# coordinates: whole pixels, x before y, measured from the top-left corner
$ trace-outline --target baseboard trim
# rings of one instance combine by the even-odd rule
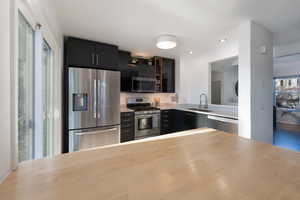
[[[13,170],[9,170],[6,174],[1,177],[0,178],[0,183],[1,185],[8,176],[9,176],[12,171]]]

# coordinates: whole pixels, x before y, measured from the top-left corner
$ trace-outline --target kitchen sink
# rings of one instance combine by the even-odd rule
[[[213,112],[211,110],[199,108],[189,108],[189,110],[199,111],[204,112]]]

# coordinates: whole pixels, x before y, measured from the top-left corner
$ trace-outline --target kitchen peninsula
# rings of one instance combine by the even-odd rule
[[[111,200],[132,199],[186,199],[204,199],[208,200],[223,199],[255,200],[266,199],[300,199],[299,189],[300,185],[300,158],[298,153],[278,148],[271,145],[253,141],[219,131],[204,128],[192,130],[116,145],[62,155],[49,159],[44,159],[23,163],[0,186],[0,199],[11,200],[93,200],[106,199]]]

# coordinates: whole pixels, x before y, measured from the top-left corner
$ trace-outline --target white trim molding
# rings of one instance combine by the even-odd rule
[[[8,170],[10,171],[6,171],[8,172],[1,177],[0,178],[0,184],[2,184],[8,176],[9,176],[12,171],[13,170]]]
[[[53,124],[53,146],[51,149],[50,156],[59,155],[62,151],[62,102],[61,98],[62,90],[63,56],[63,37],[58,26],[49,23],[49,16],[44,16],[46,15],[43,8],[45,2],[39,1],[16,0],[15,11],[15,18],[14,22],[15,32],[15,36],[14,40],[18,42],[18,12],[21,12],[31,26],[35,29],[37,24],[42,24],[41,28],[39,32],[44,40],[45,39],[52,50],[54,59],[53,62],[54,67],[53,70],[52,80],[53,84],[53,103],[54,101],[53,110],[54,121]],[[14,128],[15,132],[13,133],[14,143],[14,154],[13,158],[14,168],[16,168],[18,162],[18,158],[17,127],[18,99],[17,100],[18,82],[16,76],[18,72],[18,45],[15,41],[15,55],[13,71],[13,77],[12,90],[15,90],[15,95],[13,99],[14,115]],[[36,157],[39,158],[40,156]]]

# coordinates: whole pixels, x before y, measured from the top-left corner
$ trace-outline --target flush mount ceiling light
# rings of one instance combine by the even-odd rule
[[[171,35],[162,35],[158,37],[157,40],[156,46],[161,49],[171,49],[176,47],[177,45],[177,40],[175,36]]]

